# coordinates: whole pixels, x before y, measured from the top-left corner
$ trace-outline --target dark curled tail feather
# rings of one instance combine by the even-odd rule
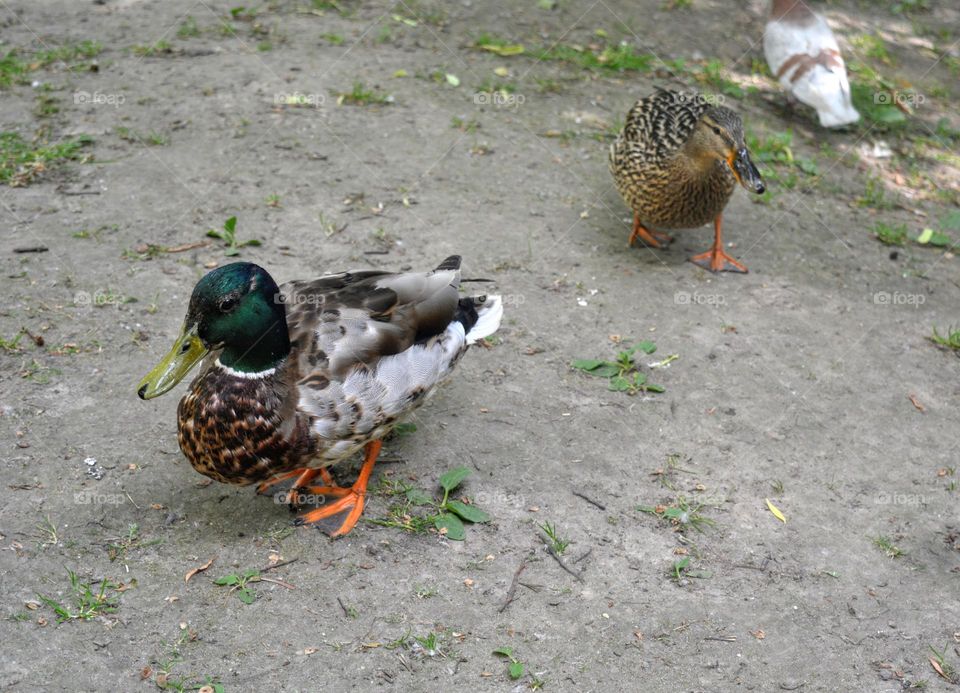
[[[460,268],[461,262],[461,256],[457,255],[452,255],[442,261],[436,269],[437,271],[446,270],[456,270]]]

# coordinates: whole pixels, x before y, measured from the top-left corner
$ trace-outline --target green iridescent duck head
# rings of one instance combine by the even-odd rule
[[[237,262],[214,270],[205,275],[194,288],[182,330],[172,349],[164,358],[139,384],[138,395],[143,399],[150,399],[166,393],[178,383],[209,353],[219,352],[219,363],[234,370],[246,373],[257,373],[273,368],[290,353],[290,345],[285,308],[276,284],[267,271],[253,263]]]

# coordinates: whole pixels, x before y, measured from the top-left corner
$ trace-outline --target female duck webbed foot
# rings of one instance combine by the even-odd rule
[[[628,247],[632,247],[635,240],[639,239],[646,245],[655,248],[664,248],[672,242],[673,238],[665,233],[645,228],[640,221],[639,217],[635,213],[633,227],[631,235],[628,241]]]

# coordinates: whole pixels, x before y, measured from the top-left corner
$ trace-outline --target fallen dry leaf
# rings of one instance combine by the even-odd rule
[[[319,651],[319,648],[315,647],[309,647],[304,649],[302,653],[305,655],[310,655],[314,654]]]
[[[768,499],[766,499],[766,503],[768,508],[773,515],[779,520],[784,523],[788,522],[785,517],[781,511]]]
[[[206,563],[199,567],[192,569],[186,573],[185,578],[185,583],[188,583],[191,578],[198,573],[205,571],[212,565],[216,558],[217,557],[212,558]]]
[[[761,629],[759,629],[755,631],[750,631],[751,635],[752,635],[757,639],[762,641],[765,637],[765,632]]]
[[[938,674],[940,676],[947,681],[953,683],[952,679],[948,677],[937,660],[931,656],[928,658],[933,668]]]
[[[917,410],[921,412],[925,412],[926,408],[923,404],[919,402],[915,394],[909,394],[908,398],[913,405]]]

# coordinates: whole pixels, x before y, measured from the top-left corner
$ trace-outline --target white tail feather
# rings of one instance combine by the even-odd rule
[[[477,322],[466,335],[466,343],[470,345],[496,332],[500,325],[503,313],[503,304],[501,296],[497,295],[488,295],[484,303],[477,306],[478,318]]]

